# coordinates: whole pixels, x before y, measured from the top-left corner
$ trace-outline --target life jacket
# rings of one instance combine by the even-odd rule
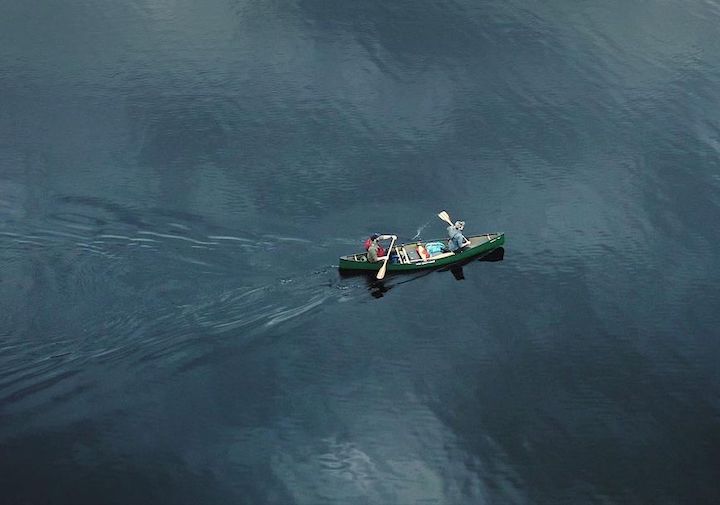
[[[384,248],[378,243],[378,248],[377,253],[378,257],[380,257],[385,256],[386,252]],[[369,238],[365,240],[364,245],[366,251],[369,250],[369,249],[372,244],[372,239]]]

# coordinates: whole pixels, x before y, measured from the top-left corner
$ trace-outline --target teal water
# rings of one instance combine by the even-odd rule
[[[520,1],[454,2],[155,0],[86,1],[0,0],[0,502],[15,504],[498,504],[714,504],[720,502],[720,377],[719,373],[720,237],[720,4],[714,0],[619,2]],[[390,276],[382,283],[337,275],[338,256],[357,251],[370,232],[395,233],[403,239],[435,238],[445,233],[436,213],[443,209],[466,222],[468,234],[503,230],[508,237],[502,261],[478,261],[453,272]]]

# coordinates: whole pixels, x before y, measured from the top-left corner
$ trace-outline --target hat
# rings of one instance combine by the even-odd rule
[[[459,230],[463,230],[464,229],[465,223],[464,221],[456,221],[454,225],[455,228]]]
[[[375,240],[378,239],[379,235],[377,234],[372,234],[370,237],[371,240]]]

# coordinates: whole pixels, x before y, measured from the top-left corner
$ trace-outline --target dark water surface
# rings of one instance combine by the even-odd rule
[[[0,502],[11,504],[720,504],[720,157],[720,4],[717,0],[579,1],[398,1],[0,0]],[[473,262],[457,272],[391,276],[381,285],[337,274],[338,255],[354,252],[373,231],[430,239],[445,234],[438,210],[467,221],[467,232],[505,231],[504,260]]]

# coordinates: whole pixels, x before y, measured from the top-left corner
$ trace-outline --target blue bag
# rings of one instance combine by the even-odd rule
[[[446,248],[445,244],[441,242],[431,242],[424,245],[426,249],[431,256],[445,252]]]

